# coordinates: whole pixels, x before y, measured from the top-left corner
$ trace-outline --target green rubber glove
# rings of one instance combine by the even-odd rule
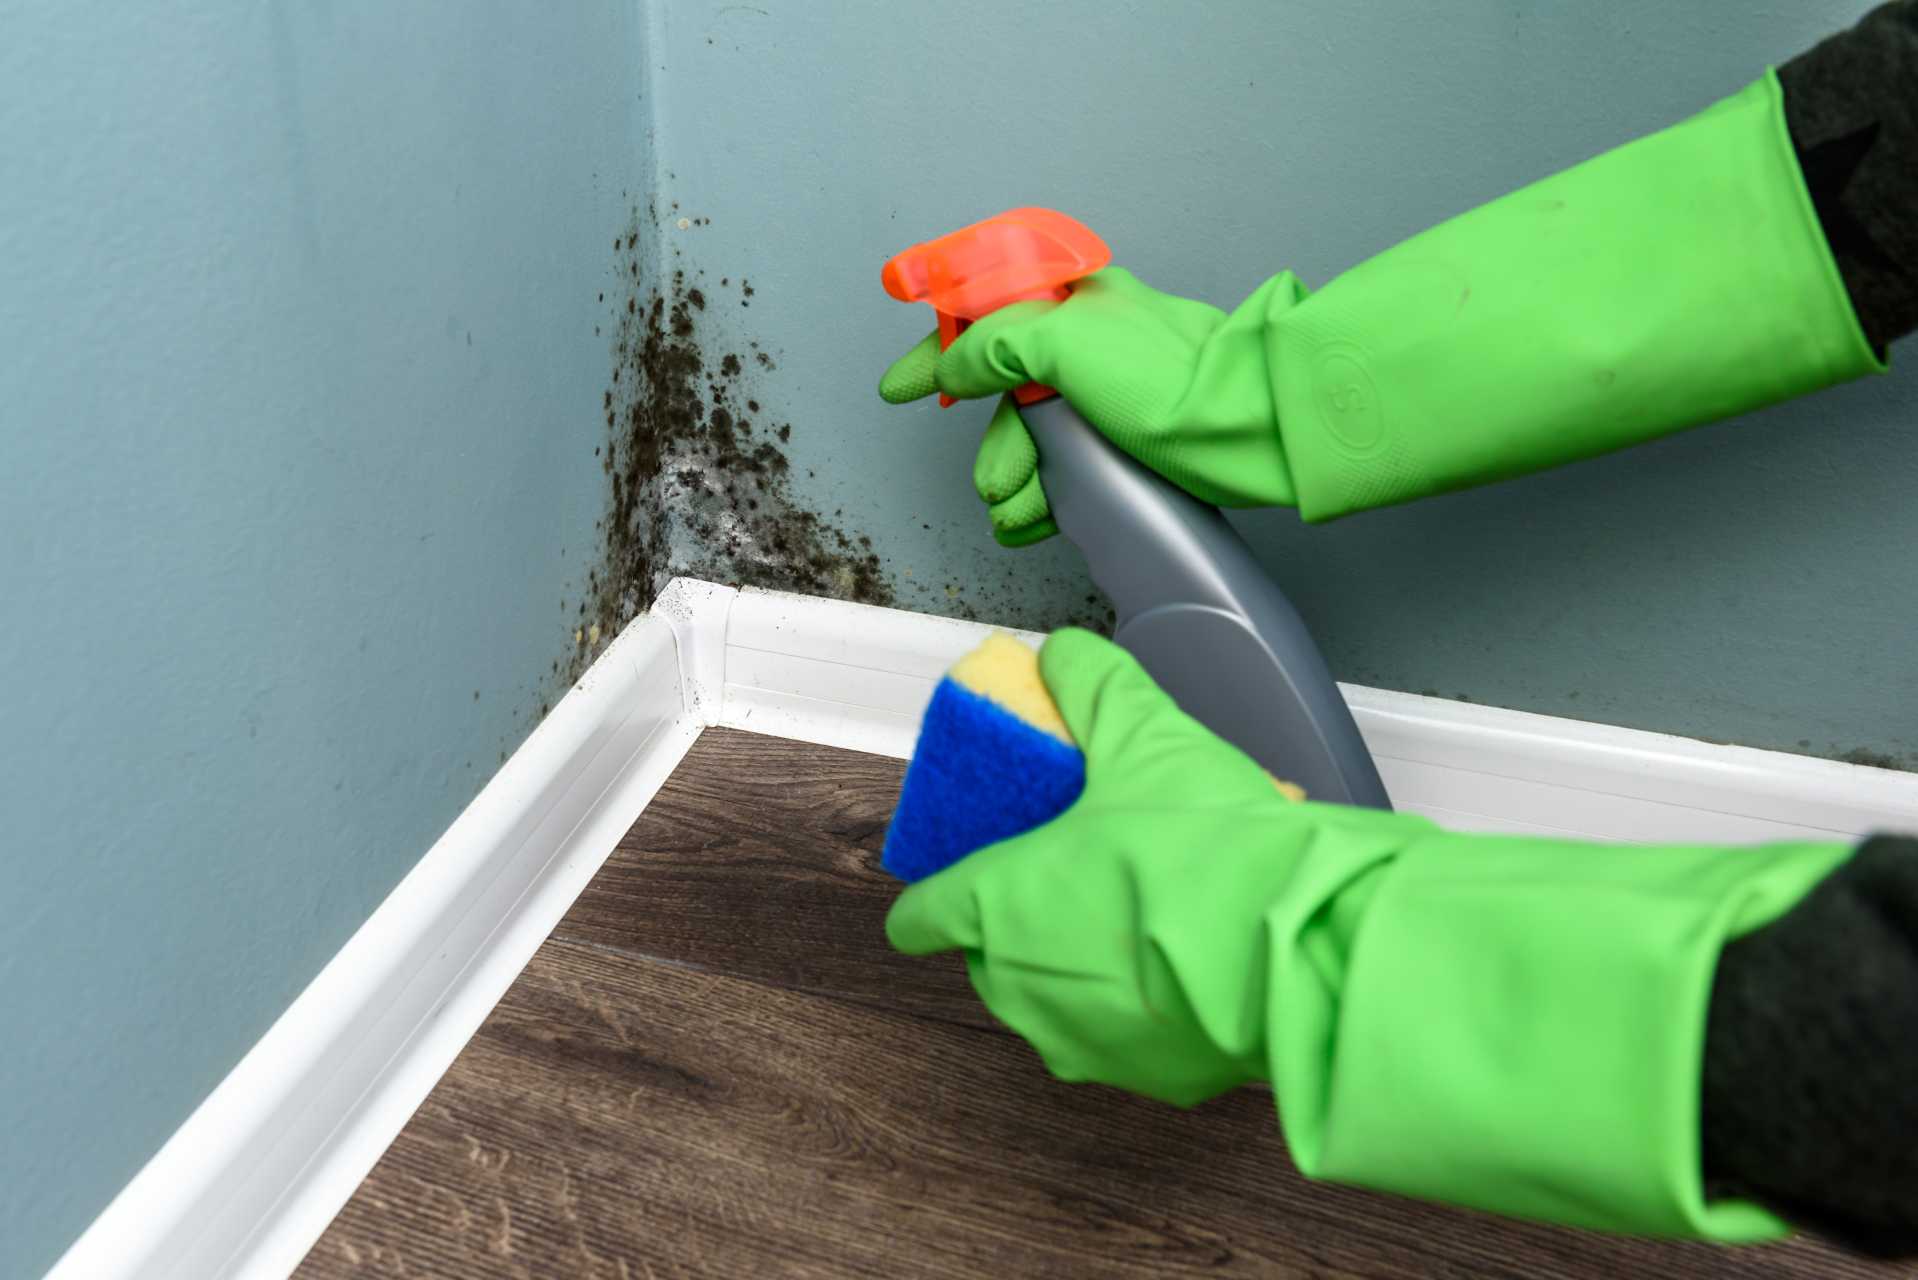
[[[1077,409],[1120,447],[1189,491],[1217,505],[1235,507],[1294,504],[1294,492],[1274,424],[1275,406],[1263,348],[1269,311],[1303,298],[1303,289],[1290,274],[1271,280],[1230,316],[1214,307],[1153,290],[1120,268],[1108,268],[1080,282],[1067,303],[1017,303],[976,322],[942,355],[935,333],[892,367],[881,382],[882,397],[897,404],[942,390],[958,397],[976,397],[1003,392],[1038,378],[1064,391]],[[1022,545],[1056,533],[1038,477],[1036,449],[1009,397],[1001,400],[975,459],[974,486],[989,507],[995,535],[1006,545]]]
[[[1782,400],[1883,367],[1864,338],[1823,237],[1790,144],[1777,82],[1771,74],[1697,116],[1475,209],[1387,250],[1310,295],[1290,274],[1272,278],[1231,314],[1159,293],[1114,270],[1089,278],[1065,303],[1024,303],[980,320],[944,353],[925,342],[887,371],[880,392],[894,403],[941,391],[964,398],[996,394],[1031,380],[1054,386],[1117,445],[1195,494],[1223,506],[1294,504],[1309,522],[1528,473]],[[1036,475],[1036,451],[1009,403],[1000,405],[977,458],[975,482],[1001,541],[1017,545],[1053,531]]]
[[[1042,673],[1087,761],[1083,797],[1054,823],[980,852],[903,892],[886,921],[892,945],[913,954],[960,948],[979,996],[1065,1080],[1104,1082],[1186,1106],[1253,1079],[1271,1081],[1292,1155],[1306,1174],[1570,1225],[1737,1241],[1777,1236],[1784,1224],[1749,1202],[1705,1200],[1699,1169],[1700,1070],[1713,967],[1724,943],[1783,914],[1849,854],[1841,844],[1784,844],[1746,850],[1594,845],[1558,840],[1449,834],[1416,816],[1285,800],[1258,766],[1178,710],[1128,654],[1088,632],[1060,631],[1043,648]]]

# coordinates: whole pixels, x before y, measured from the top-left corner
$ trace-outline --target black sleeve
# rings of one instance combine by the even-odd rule
[[[1710,1004],[1702,1085],[1702,1158],[1708,1193],[1753,1199],[1792,1221],[1865,1252],[1888,1255],[1918,1254],[1918,838],[1874,837],[1783,917],[1727,945],[1720,959]]]
[[[1888,343],[1918,329],[1918,0],[1895,0],[1872,11],[1853,28],[1830,38],[1779,68],[1788,128],[1822,226],[1865,334],[1882,356]]]

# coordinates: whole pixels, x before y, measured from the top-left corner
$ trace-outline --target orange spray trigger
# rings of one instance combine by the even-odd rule
[[[1010,303],[1038,299],[1062,300],[1069,295],[1069,284],[1107,265],[1111,250],[1094,232],[1074,219],[1053,210],[1029,207],[1010,210],[908,249],[893,257],[882,270],[882,283],[888,294],[901,301],[930,303],[937,313],[941,347],[947,347],[970,323]],[[1029,404],[1053,394],[1050,389],[1029,383],[1013,392],[1018,403]],[[942,394],[940,404],[949,406],[954,400]]]

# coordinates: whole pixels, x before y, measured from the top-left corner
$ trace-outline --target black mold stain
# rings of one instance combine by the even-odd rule
[[[1904,759],[1893,754],[1862,746],[1852,748],[1836,754],[1834,758],[1842,762],[1879,768],[1906,771],[1913,771],[1913,765]]]
[[[747,362],[709,319],[699,272],[642,262],[641,223],[657,226],[657,214],[648,210],[617,241],[613,273],[627,291],[613,301],[613,365],[602,401],[607,439],[597,452],[609,487],[598,555],[572,613],[572,650],[558,668],[570,683],[675,574],[889,605],[895,597],[869,539],[852,535],[801,503],[790,487],[791,464],[781,446],[791,439],[792,425],[760,422],[760,386],[748,384]],[[755,378],[777,367],[754,341]]]
[[[916,576],[911,566],[901,566],[898,584],[903,597],[899,606],[996,626],[1016,626],[1043,633],[1074,626],[1111,637],[1117,622],[1116,613],[1102,592],[1085,592],[1085,584],[1075,577],[1047,573],[1036,579],[1029,559],[1019,552],[1003,551],[996,559],[997,573],[986,567],[965,582],[944,578],[928,582]]]

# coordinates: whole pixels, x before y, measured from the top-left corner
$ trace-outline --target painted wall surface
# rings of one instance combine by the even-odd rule
[[[302,4],[38,5],[0,0],[0,707],[0,1276],[38,1275],[195,1106],[447,825],[537,717],[573,634],[561,608],[594,548],[607,339],[597,332],[617,234],[645,177],[637,15],[629,5]]]
[[[795,494],[816,511],[874,539],[900,604],[1041,627],[1092,613],[1077,555],[1062,545],[1018,553],[996,549],[966,481],[983,410],[887,409],[872,392],[882,367],[930,323],[880,294],[877,269],[892,250],[1012,204],[1048,203],[1085,217],[1148,282],[1229,306],[1282,267],[1316,284],[1428,225],[1704,107],[1864,12],[1867,0],[1761,0],[1727,23],[1719,6],[1639,0],[1597,6],[1485,0],[1439,6],[1295,2],[912,4],[689,1],[661,7],[661,188],[691,225],[665,229],[687,260],[736,286],[715,321],[778,352],[756,397],[791,423]],[[1349,680],[1788,750],[1881,753],[1918,765],[1918,367],[1910,343],[1890,376],[1531,480],[1307,529],[1289,511],[1249,514],[1241,524],[1322,636],[1334,669]]]
[[[998,550],[966,483],[981,411],[885,408],[872,392],[881,368],[929,322],[880,294],[877,269],[894,248],[1015,203],[1055,204],[1092,221],[1146,280],[1228,306],[1281,267],[1316,283],[1431,223],[1700,108],[1863,11],[1866,0],[1759,0],[1726,25],[1711,5],[1213,3],[614,0],[591,6],[180,3],[167,10],[0,1],[0,810],[0,1026],[0,1274],[36,1274],[161,1142],[427,847],[557,691],[583,619],[619,619],[663,565],[763,581],[767,569],[735,544],[789,540],[776,580],[1034,627],[1101,616],[1072,549]],[[1545,476],[1308,530],[1280,511],[1241,522],[1352,680],[1792,750],[1918,754],[1918,683],[1906,638],[1918,630],[1918,374],[1892,376]],[[678,489],[642,455],[655,425],[710,447],[719,392],[756,421]],[[675,505],[659,537],[608,539],[606,465]],[[726,468],[760,466],[758,524],[723,509]],[[701,414],[660,416],[655,371],[683,357],[676,377]],[[642,305],[664,292],[686,305],[688,338]]]

